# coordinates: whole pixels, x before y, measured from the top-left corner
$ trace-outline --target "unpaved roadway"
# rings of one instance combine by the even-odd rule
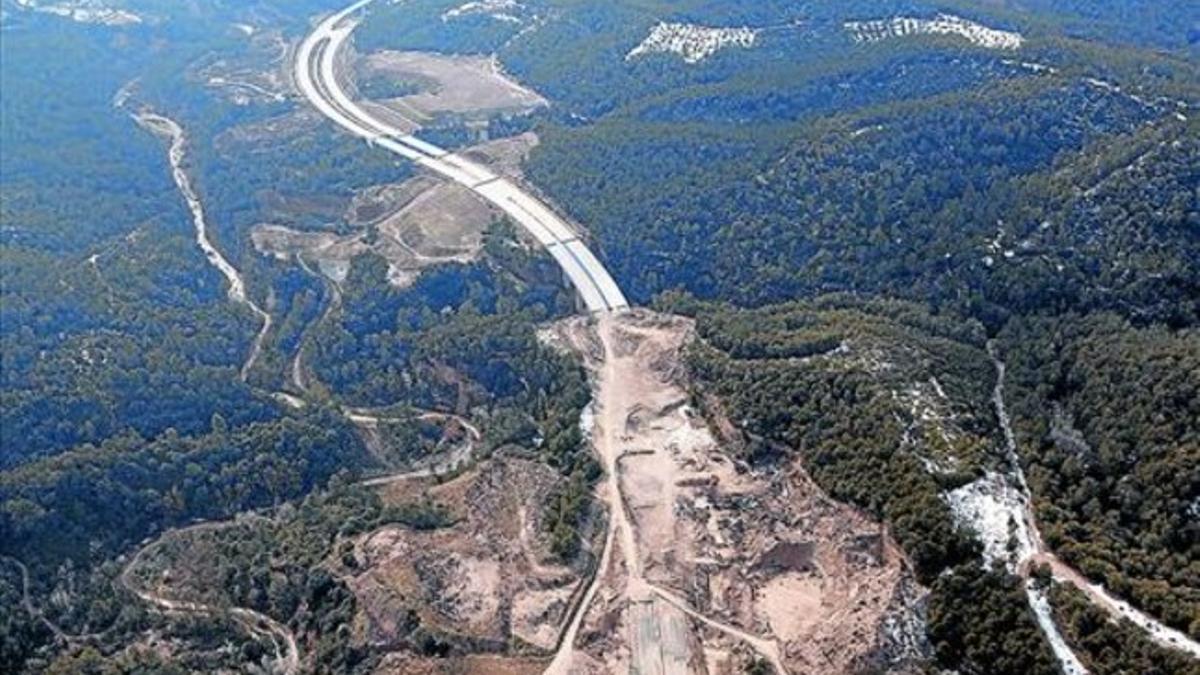
[[[213,244],[208,236],[208,226],[203,206],[184,167],[186,137],[181,127],[173,120],[167,117],[147,111],[143,111],[133,116],[139,125],[157,135],[167,138],[170,142],[168,157],[174,182],[183,196],[192,215],[196,240],[209,262],[223,274],[229,283],[228,297],[234,302],[248,308],[261,320],[262,324],[245,362],[240,370],[240,377],[244,382],[257,359],[272,324],[271,316],[254,302],[247,294],[244,279],[240,273]]]
[[[1028,600],[1066,675],[1088,672],[1070,648],[1052,618],[1041,605],[1045,601],[1028,581],[1034,564],[1047,564],[1057,581],[1074,584],[1098,607],[1118,619],[1127,619],[1143,630],[1151,640],[1164,647],[1180,650],[1200,659],[1200,644],[1179,631],[1171,628],[1113,595],[1101,586],[1091,582],[1046,547],[1037,526],[1032,497],[1020,463],[1015,437],[1005,403],[1004,385],[1006,366],[997,354],[994,345],[989,343],[988,352],[993,361],[997,378],[993,393],[993,403],[1004,435],[1006,458],[1021,496],[1022,509],[1015,517],[1023,521],[1024,527],[1018,527],[1018,533],[1024,533],[1025,542],[1022,549],[1030,553],[1017,562],[1017,569],[1026,579],[1026,589]]]
[[[294,633],[286,626],[266,615],[247,608],[237,607],[225,608],[191,601],[175,600],[152,590],[140,587],[133,579],[133,571],[147,551],[161,544],[161,537],[138,551],[122,572],[120,582],[123,587],[143,601],[167,613],[213,616],[227,615],[233,618],[249,632],[257,637],[268,639],[272,643],[275,654],[275,671],[284,675],[296,675],[300,668],[300,653]],[[218,523],[204,523],[173,532],[177,536],[187,531],[203,529],[217,529],[228,526],[232,520]]]

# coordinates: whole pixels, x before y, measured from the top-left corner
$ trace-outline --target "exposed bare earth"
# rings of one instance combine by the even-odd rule
[[[468,466],[482,437],[480,430],[465,418],[455,414],[430,411],[399,418],[380,414],[364,409],[344,409],[343,413],[349,421],[357,425],[370,451],[378,456],[384,467],[391,464],[384,441],[379,437],[379,428],[395,422],[410,424],[414,421],[438,424],[441,428],[441,436],[425,457],[418,458],[398,471],[364,480],[361,485],[374,487],[387,485],[404,481],[450,475]],[[404,448],[411,453],[412,448]]]
[[[496,172],[510,177],[519,178],[523,175],[523,164],[530,151],[538,145],[540,138],[533,132],[526,132],[519,135],[489,140],[462,150],[458,153],[466,158],[486,165]]]
[[[543,671],[545,663],[543,659],[532,657],[507,657],[484,654],[445,658],[421,657],[406,653],[393,653],[383,659],[375,672],[380,675],[537,675]]]
[[[390,282],[402,287],[410,284],[429,266],[449,262],[467,262],[475,259],[481,250],[483,232],[500,214],[465,187],[433,176],[421,175],[399,183],[372,186],[357,192],[341,215],[341,220],[357,227],[356,231],[344,235],[329,231],[303,231],[277,224],[260,224],[251,229],[251,239],[258,252],[284,260],[300,257],[313,263],[324,277],[338,283],[345,280],[353,257],[372,250],[389,260]],[[463,154],[511,175],[519,175],[519,163],[537,143],[537,135],[526,133],[518,136],[486,142],[464,150]],[[374,239],[368,236],[369,231],[376,233]]]
[[[591,323],[583,317],[559,324],[550,338],[581,353],[597,379],[595,448],[610,476],[603,489],[612,513],[612,526],[596,583],[548,672],[626,672],[653,673],[730,672],[761,658],[782,672],[844,672],[869,663],[901,669],[921,655],[923,590],[913,580],[904,559],[887,533],[859,512],[826,498],[797,464],[775,472],[754,472],[730,459],[689,404],[678,355],[693,333],[689,321],[635,310]]]
[[[280,31],[273,30],[257,32],[247,38],[248,44],[244,50],[235,55],[216,58],[205,58],[189,67],[186,75],[187,79],[198,82],[215,91],[223,98],[237,105],[247,105],[253,103],[275,103],[285,100],[288,91],[287,72],[289,45]]]
[[[505,75],[495,59],[477,56],[447,55],[428,52],[402,51],[381,51],[366,56],[360,63],[361,72],[370,75],[384,75],[419,84],[421,92],[380,102],[402,116],[419,122],[443,114],[486,117],[495,113],[521,113],[547,104],[545,99]]]
[[[427,488],[425,495],[449,508],[458,521],[451,527],[424,532],[396,526],[380,529],[357,538],[352,544],[353,568],[334,561],[334,568],[358,597],[361,615],[357,620],[366,642],[384,648],[402,649],[410,627],[403,620],[412,610],[423,629],[457,646],[454,653],[493,653],[497,658],[508,654],[513,643],[529,645],[533,656],[553,649],[572,598],[579,588],[581,577],[577,571],[552,561],[542,519],[546,501],[563,479],[554,470],[538,462],[513,458],[495,458],[457,479]],[[384,500],[401,503],[423,498],[419,482],[390,482],[382,486]],[[382,672],[407,672],[395,664],[404,661],[396,656]],[[441,672],[432,663],[411,672]]]
[[[495,217],[489,207],[463,187],[425,177],[418,177],[394,186],[379,186],[359,194],[352,203],[345,220],[361,223],[368,218],[377,235],[372,242],[365,231],[341,235],[326,231],[303,232],[271,223],[254,226],[251,237],[256,249],[261,253],[283,259],[301,256],[315,263],[322,274],[336,282],[344,281],[354,256],[373,250],[389,261],[389,281],[398,286],[408,286],[419,276],[421,270],[432,265],[449,262],[466,262],[476,258],[482,245],[482,233]]]

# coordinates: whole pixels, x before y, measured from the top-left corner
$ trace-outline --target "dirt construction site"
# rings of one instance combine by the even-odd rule
[[[538,462],[508,457],[489,460],[460,477],[438,485],[428,480],[388,483],[381,491],[386,502],[399,505],[415,499],[429,499],[449,509],[454,525],[424,532],[401,526],[385,527],[357,538],[342,574],[359,600],[361,615],[357,622],[366,642],[380,647],[399,646],[402,640],[410,637],[415,624],[459,653],[495,654],[498,660],[515,643],[534,657],[554,648],[561,623],[582,577],[576,570],[553,561],[542,521],[545,500],[562,479],[554,470]]]
[[[759,661],[789,673],[837,673],[873,666],[901,672],[928,650],[921,637],[925,591],[916,584],[897,546],[881,527],[853,509],[826,498],[797,463],[771,471],[752,471],[722,451],[737,439],[717,439],[691,405],[680,359],[681,351],[694,334],[689,320],[639,310],[600,319],[574,318],[556,325],[547,338],[579,354],[596,378],[596,420],[592,441],[609,475],[600,489],[613,517],[597,576],[547,673],[735,673]],[[726,420],[712,420],[714,429],[733,429]]]
[[[415,51],[384,51],[369,54],[361,60],[360,74],[366,76],[376,75],[414,84],[419,92],[381,101],[372,111],[378,113],[389,110],[411,125],[420,125],[440,115],[485,119],[497,113],[520,114],[548,104],[543,97],[503,74],[496,59],[477,56],[450,55]]]
[[[590,438],[605,473],[598,483],[596,505],[581,534],[587,554],[566,566],[551,555],[545,520],[547,499],[565,480],[545,464],[502,452],[444,483],[425,476],[382,483],[376,488],[389,505],[434,501],[450,511],[452,526],[422,532],[395,524],[358,536],[337,558],[337,572],[357,596],[356,639],[389,652],[379,666],[379,673],[734,674],[760,663],[782,673],[842,673],[874,668],[913,673],[930,648],[924,640],[925,590],[916,583],[899,549],[885,530],[858,511],[828,499],[797,463],[756,471],[728,452],[740,445],[735,425],[711,411],[707,421],[692,404],[680,354],[695,334],[690,320],[636,310],[602,318],[574,317],[544,328],[541,339],[582,359],[592,375],[595,392]],[[414,636],[428,635],[445,653],[414,649]]]
[[[420,470],[362,483],[391,507],[442,508],[448,525],[427,530],[394,523],[337,541],[323,564],[357,598],[350,639],[384,653],[378,673],[579,674],[735,674],[760,664],[777,673],[917,672],[931,650],[924,637],[926,590],[917,584],[904,557],[886,530],[858,511],[827,498],[795,460],[757,469],[736,458],[744,440],[716,401],[706,401],[702,415],[694,404],[682,358],[695,334],[691,320],[638,309],[598,317],[578,316],[544,327],[540,339],[581,359],[593,379],[592,423],[583,425],[604,472],[596,487],[596,499],[579,532],[585,553],[566,565],[551,554],[548,499],[567,483],[558,471],[515,447],[503,448],[449,480]],[[284,626],[261,630],[276,643],[279,663],[296,663],[295,639]],[[161,600],[145,579],[135,585],[148,598],[171,609],[176,600]],[[210,610],[193,602],[185,607],[194,614]]]

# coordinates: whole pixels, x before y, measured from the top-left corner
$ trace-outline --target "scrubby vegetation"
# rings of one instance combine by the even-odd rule
[[[356,258],[344,286],[343,311],[319,327],[313,337],[313,371],[335,400],[350,406],[388,406],[400,403],[417,409],[457,411],[476,416],[486,429],[489,447],[510,443],[539,447],[546,460],[570,473],[591,463],[577,430],[578,416],[590,393],[581,366],[538,341],[535,325],[562,315],[572,302],[559,286],[553,264],[511,248],[512,232],[508,225],[498,225],[489,235],[483,262],[467,265],[450,265],[428,271],[411,288],[397,289],[386,282],[387,266],[383,259],[370,254]]]
[[[753,439],[748,449],[752,459],[767,460],[782,451],[799,450],[811,475],[834,497],[857,504],[888,520],[922,576],[930,580],[944,569],[971,559],[976,554],[966,537],[956,529],[947,505],[938,497],[941,489],[987,464],[984,450],[995,430],[987,407],[986,362],[980,359],[979,333],[923,313],[916,306],[893,303],[864,303],[849,299],[831,299],[751,311],[737,311],[709,305],[686,308],[696,312],[699,343],[689,353],[689,366],[705,392],[715,393]],[[928,446],[913,412],[896,397],[915,382],[926,382],[933,376],[958,396],[952,405],[961,419],[962,432],[953,445]],[[953,463],[957,474],[938,477],[927,472],[921,459]],[[944,336],[962,336],[967,342]]]
[[[245,510],[278,505],[324,485],[341,471],[352,475],[370,464],[364,448],[338,414],[318,410],[308,415],[230,429],[219,415],[213,417],[211,433],[187,438],[170,431],[151,441],[134,436],[114,438],[97,447],[86,446],[0,474],[0,555],[24,561],[32,576],[32,591],[44,600],[57,589],[71,599],[68,603],[48,606],[41,611],[68,633],[99,632],[114,624],[132,629],[138,620],[114,585],[120,566],[117,558],[144,538],[198,519],[224,519]],[[20,672],[19,663],[39,643],[20,641],[6,646],[6,670]],[[41,632],[42,626],[31,618],[23,618],[13,636],[28,631]],[[14,620],[26,613],[17,603],[4,605]]]
[[[1200,214],[1195,187],[1200,180],[1200,89],[1189,8],[1167,0],[979,2],[708,2],[525,0],[503,21],[479,12],[446,17],[458,0],[378,3],[357,32],[356,47],[497,53],[507,72],[554,102],[529,118],[490,120],[490,135],[535,129],[541,141],[525,167],[528,179],[593,232],[597,248],[630,298],[694,316],[700,340],[687,355],[699,403],[735,422],[745,460],[763,465],[800,459],[826,491],[885,520],[933,592],[928,623],[937,667],[967,672],[1049,672],[1054,664],[1012,576],[982,569],[971,536],[956,525],[942,494],[1001,464],[986,339],[1009,365],[1009,406],[1045,540],[1069,563],[1166,622],[1200,637],[1199,439]],[[388,522],[437,527],[446,515],[432,507],[398,514],[345,482],[383,467],[345,418],[344,406],[459,414],[482,429],[481,454],[513,444],[557,468],[568,480],[544,500],[554,553],[571,560],[597,472],[576,424],[589,391],[581,368],[537,340],[536,325],[573,311],[551,262],[512,245],[513,233],[497,223],[478,262],[434,268],[404,290],[388,283],[386,261],[370,254],[355,259],[327,317],[335,288],[293,264],[258,255],[247,236],[257,223],[347,234],[346,209],[355,190],[408,177],[414,171],[303,115],[287,96],[236,103],[210,87],[203,69],[224,61],[272,73],[285,65],[286,47],[328,3],[130,4],[155,20],[124,27],[89,25],[5,6],[0,139],[0,623],[0,672],[186,672],[261,663],[268,651],[226,617],[163,619],[119,591],[122,566],[146,539],[194,522],[272,508],[271,520],[233,526],[212,548],[210,592],[270,615],[304,635],[319,670],[368,670],[374,658],[344,639],[353,599],[320,565],[339,536]],[[225,282],[199,251],[159,140],[134,125],[129,113],[144,105],[178,118],[189,138],[188,168],[207,208],[214,241],[247,278],[249,293],[277,319],[248,381],[238,378],[259,322],[227,299]],[[1189,672],[1190,665],[1102,616],[1060,585],[1052,597],[1066,636],[1093,672]],[[1026,36],[1020,52],[991,51],[942,35],[853,44],[841,22],[948,11]],[[664,54],[625,58],[659,20],[761,28],[753,48],[722,51],[695,65]],[[315,383],[302,410],[278,404],[292,355],[302,348]],[[437,431],[409,419],[386,428],[395,447],[422,448]],[[479,132],[449,123],[427,137],[457,147]],[[376,78],[359,83],[372,96],[409,91],[406,83]],[[24,562],[42,619],[25,611],[22,570],[6,557]],[[135,644],[151,632],[174,646],[169,658]],[[67,648],[54,631],[95,636]]]
[[[1141,329],[1112,314],[1029,319],[1010,323],[1000,337],[1012,357],[1013,409],[1018,415],[1017,427],[1046,542],[1087,575],[1183,631],[1200,637],[1200,522],[1197,518],[1197,497],[1200,493],[1200,335],[1193,330],[1171,331],[1161,326]]]
[[[111,439],[98,447],[86,446],[0,475],[0,531],[4,553],[52,569],[67,558],[79,563],[96,563],[123,550],[149,534],[192,520],[229,517],[242,510],[275,505],[307,493],[339,472],[360,472],[369,462],[361,444],[340,416],[325,409],[308,414],[231,429],[222,417],[214,415],[210,433],[189,437],[170,431],[151,441],[133,435]]]
[[[1147,675],[1197,675],[1200,671],[1200,664],[1185,655],[1159,646],[1149,640],[1139,628],[1126,622],[1119,623],[1090,603],[1080,590],[1071,585],[1055,584],[1050,595],[1056,620],[1074,650],[1080,655],[1085,666],[1098,675],[1115,675],[1119,673],[1143,673]]]
[[[678,127],[616,118],[583,128],[548,128],[531,164],[534,177],[594,228],[632,296],[643,299],[664,288],[684,288],[699,295],[758,305],[828,291],[852,290],[896,295],[978,316],[994,326],[1011,312],[1054,311],[1081,305],[1125,311],[1137,306],[1139,321],[1194,321],[1198,311],[1185,268],[1200,252],[1188,231],[1188,192],[1197,153],[1190,125],[1169,118],[1160,134],[1135,134],[1134,129],[1149,118],[1165,116],[1082,82],[1012,81],[978,91],[898,104],[767,132],[703,127],[695,137],[678,134]],[[1055,165],[1068,160],[1083,166],[1118,164],[1120,160],[1095,141],[1114,131],[1149,144],[1150,159],[1132,175],[1084,176],[1064,187]],[[1128,273],[1116,263],[1118,252],[1152,243]],[[1094,194],[1073,195],[1074,186],[1090,187],[1094,179],[1098,188]],[[1112,280],[1112,286],[1098,286],[1097,277]],[[613,190],[629,198],[606,199]],[[1131,214],[1123,204],[1142,204]]]

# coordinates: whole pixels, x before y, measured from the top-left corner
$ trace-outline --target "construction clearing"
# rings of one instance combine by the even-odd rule
[[[452,262],[466,263],[476,259],[482,246],[483,233],[498,216],[495,210],[463,186],[426,176],[420,176],[401,183],[370,188],[357,193],[342,219],[357,226],[355,232],[343,234],[326,231],[301,231],[275,224],[259,224],[252,229],[251,238],[257,252],[284,260],[300,257],[314,264],[322,274],[338,284],[345,280],[352,258],[372,250],[389,262],[389,281],[399,287],[409,286],[427,267]]]
[[[584,577],[582,570],[557,563],[552,555],[543,517],[547,495],[554,492],[564,478],[542,463],[511,457],[499,457],[441,485],[431,478],[388,482],[378,488],[386,503],[400,505],[423,499],[445,506],[455,524],[426,532],[393,525],[364,535],[345,545],[349,552],[335,557],[331,564],[357,596],[364,641],[376,647],[401,647],[413,629],[412,620],[459,655],[490,654],[493,667],[510,656],[517,660],[540,658],[555,647],[561,626]],[[509,652],[513,644],[524,645],[525,654]],[[441,666],[461,663],[457,657]]]
[[[385,107],[419,125],[439,116],[448,115],[463,119],[485,119],[496,114],[522,114],[548,104],[544,98],[505,75],[494,58],[475,56],[449,55],[416,51],[380,51],[364,56],[359,64],[359,74],[365,77],[380,76],[415,85],[419,92],[379,101]]]
[[[596,378],[596,424],[592,441],[609,475],[603,491],[612,520],[598,575],[547,673],[736,673],[756,662],[766,662],[779,672],[845,672],[870,665],[904,671],[929,653],[922,639],[924,591],[914,580],[906,560],[887,532],[860,512],[826,497],[796,462],[780,471],[755,471],[730,458],[724,449],[736,439],[717,439],[690,403],[679,353],[694,335],[689,320],[636,310],[589,321],[580,317],[556,325],[546,338],[580,354]],[[713,428],[729,428],[719,420]]]

